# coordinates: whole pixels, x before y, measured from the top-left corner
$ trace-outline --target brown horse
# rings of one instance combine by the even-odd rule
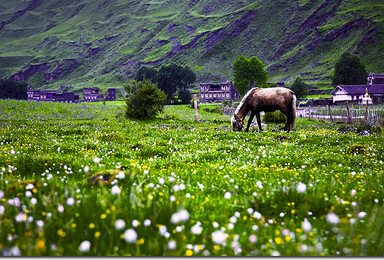
[[[241,131],[244,125],[244,119],[248,112],[251,111],[247,127],[245,131],[248,132],[251,123],[255,115],[256,115],[259,130],[262,131],[260,115],[260,111],[269,112],[279,110],[286,116],[287,120],[284,130],[288,132],[290,131],[290,126],[293,130],[294,123],[296,116],[296,97],[293,91],[289,89],[281,87],[274,88],[253,88],[245,95],[236,109],[234,114],[231,119],[232,125],[234,131]]]

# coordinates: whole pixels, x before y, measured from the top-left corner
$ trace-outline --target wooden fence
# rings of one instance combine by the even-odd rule
[[[383,124],[384,122],[384,105],[357,105],[347,103],[345,106],[335,106],[313,107],[297,108],[297,117],[310,118],[315,119],[328,120],[332,122],[337,122],[352,123],[363,120],[368,124],[372,125]],[[232,106],[222,106],[222,113],[225,115],[233,115],[236,107]]]
[[[369,106],[365,105],[355,105],[347,103],[345,106],[335,106],[319,107],[297,108],[297,117],[311,118],[316,119],[328,120],[334,122],[355,123],[353,122],[364,120],[365,123],[372,125],[383,124],[384,118],[384,105]]]

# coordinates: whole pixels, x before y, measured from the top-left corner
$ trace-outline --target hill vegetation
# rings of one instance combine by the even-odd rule
[[[16,4],[11,1],[1,1],[0,6],[0,78],[10,78],[16,80],[28,80],[36,74],[44,76],[46,88],[57,88],[61,86],[72,86],[74,90],[81,90],[85,85],[105,88],[122,84],[132,77],[141,65],[159,66],[172,63],[189,66],[196,73],[198,80],[203,82],[229,80],[233,78],[233,63],[241,55],[248,57],[255,56],[265,64],[271,81],[292,80],[298,76],[313,82],[329,82],[335,60],[347,51],[358,55],[366,65],[368,71],[383,72],[384,4],[381,0],[338,0],[334,1],[324,0],[265,0],[261,1],[205,0],[167,0],[163,1],[141,0],[72,1],[56,0],[30,0]]]

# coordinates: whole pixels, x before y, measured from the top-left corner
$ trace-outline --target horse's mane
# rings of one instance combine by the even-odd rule
[[[251,88],[244,96],[240,102],[240,103],[237,107],[235,111],[236,116],[237,115],[242,107],[245,103],[247,99],[251,93],[254,89],[258,89],[255,87],[253,88]]]

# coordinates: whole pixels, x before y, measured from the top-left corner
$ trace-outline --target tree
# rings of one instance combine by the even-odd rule
[[[162,66],[159,70],[157,74],[157,83],[159,88],[167,94],[168,103],[169,102],[174,99],[174,96],[177,91],[186,90],[188,87],[196,82],[196,75],[189,67],[185,67],[174,64],[169,64],[171,65]]]
[[[179,90],[178,94],[178,98],[181,100],[181,104],[189,104],[191,101],[191,94],[189,90],[187,89],[185,90]]]
[[[27,98],[27,84],[24,82],[15,81],[10,79],[0,79],[0,99],[21,99],[26,100]]]
[[[299,77],[295,79],[295,80],[290,87],[290,88],[295,94],[297,98],[297,99],[301,99],[303,97],[307,94],[309,90],[308,89],[309,86],[304,82],[302,78]]]
[[[157,71],[155,68],[151,67],[141,66],[137,72],[136,73],[134,77],[135,80],[138,81],[144,81],[142,80],[147,79],[149,80],[153,83],[157,82],[156,81]]]
[[[233,68],[234,72],[234,85],[237,90],[242,97],[250,87],[264,87],[267,85],[268,75],[264,68],[264,64],[258,59],[254,57],[254,56],[248,59],[242,55],[235,61]]]
[[[166,94],[158,88],[155,84],[145,78],[143,81],[132,80],[129,84],[124,86],[125,91],[127,92],[126,103],[126,118],[134,118],[145,119],[154,117],[163,110],[166,97]]]
[[[332,80],[332,86],[342,85],[365,84],[367,83],[368,72],[367,72],[364,64],[360,60],[358,56],[352,55],[348,52],[345,52],[339,59],[335,64],[334,73]]]

